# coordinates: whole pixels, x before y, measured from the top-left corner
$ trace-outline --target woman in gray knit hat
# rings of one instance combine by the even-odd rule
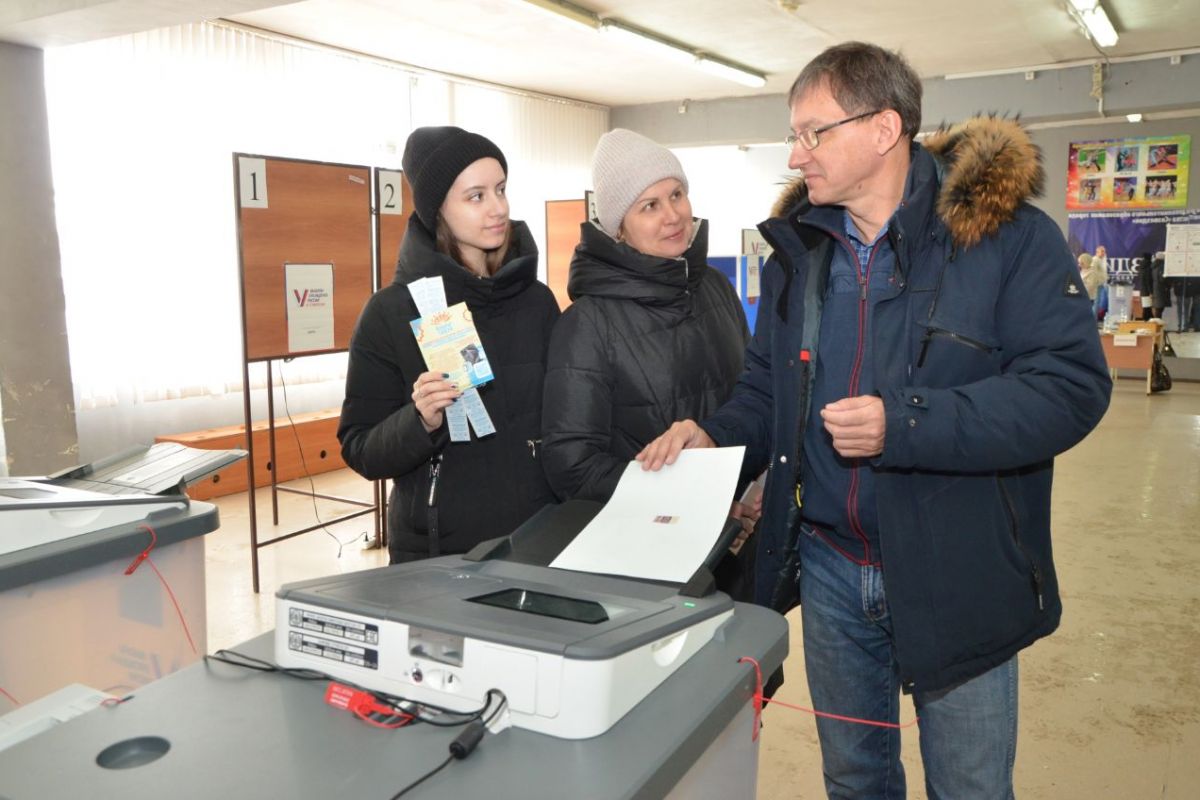
[[[707,264],[707,222],[692,217],[687,178],[677,158],[666,148],[635,132],[618,128],[601,137],[592,160],[597,219],[582,224],[581,237],[571,264],[567,290],[572,301],[553,331],[547,363],[543,408],[543,464],[551,486],[560,499],[580,498],[607,502],[626,466],[641,449],[678,419],[703,418],[726,402],[741,372],[748,331],[742,306],[728,278]]]

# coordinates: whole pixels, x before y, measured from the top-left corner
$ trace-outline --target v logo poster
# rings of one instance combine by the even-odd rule
[[[333,264],[285,264],[285,299],[287,311],[288,349],[290,353],[329,350],[334,348]]]

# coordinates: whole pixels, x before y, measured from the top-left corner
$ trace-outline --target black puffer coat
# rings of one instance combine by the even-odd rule
[[[524,223],[514,222],[508,259],[492,278],[480,278],[435,249],[430,234],[414,216],[410,218],[393,283],[374,295],[364,308],[351,343],[346,392],[338,433],[345,462],[366,479],[394,479],[388,518],[390,556],[393,563],[430,556],[428,502],[432,461],[441,454],[436,505],[440,553],[463,553],[480,541],[507,534],[553,498],[536,458],[547,342],[560,310],[550,290],[537,280],[537,249]],[[498,432],[483,439],[450,443],[446,424],[431,434],[425,431],[411,401],[413,382],[426,367],[408,323],[420,316],[405,284],[429,276],[442,276],[448,305],[466,301],[496,377],[478,390]]]
[[[704,418],[728,399],[741,372],[748,331],[743,309],[728,279],[707,264],[707,222],[698,221],[692,244],[681,259],[653,258],[617,241],[591,222],[583,223],[581,239],[570,268],[568,290],[573,302],[554,329],[548,360],[543,417],[543,463],[552,488],[561,499],[578,498],[608,501],[626,465],[642,448],[678,420]]]

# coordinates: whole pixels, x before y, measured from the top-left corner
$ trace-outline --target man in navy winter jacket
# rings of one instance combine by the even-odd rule
[[[730,401],[708,420],[678,422],[638,456],[648,470],[672,462],[684,447],[746,445],[748,461],[771,464],[757,537],[757,600],[783,611],[800,602],[807,678],[817,709],[873,722],[897,723],[900,692],[911,693],[920,719],[922,753],[929,797],[1011,798],[1016,735],[1017,652],[1056,628],[1062,611],[1049,540],[1053,458],[1086,437],[1104,414],[1112,390],[1086,294],[1062,234],[1048,217],[1025,202],[1041,190],[1043,175],[1037,150],[1015,121],[982,117],[913,143],[920,124],[921,82],[902,57],[872,45],[851,42],[826,50],[804,69],[790,91],[791,167],[802,174],[761,229],[774,251],[764,271],[762,305],[741,379]],[[818,719],[827,792],[830,797],[905,797],[898,729]]]

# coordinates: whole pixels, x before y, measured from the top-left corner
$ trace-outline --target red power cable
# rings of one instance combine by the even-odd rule
[[[166,590],[176,611],[193,654],[198,654],[198,650],[194,642],[181,608],[171,587],[150,557],[150,553],[157,543],[157,535],[153,528],[145,523],[138,526],[150,533],[151,539],[150,543],[130,564],[123,573],[128,576],[133,574],[143,561],[148,563]]]
[[[15,697],[1,687],[0,688],[0,695],[2,695],[12,702],[16,706],[20,706],[21,704]]]
[[[761,668],[758,662],[750,657],[741,657],[738,663],[751,663],[755,671],[756,681],[753,699],[755,710],[755,723],[752,738],[756,741],[760,725],[762,704],[767,702],[787,708],[811,714],[815,716],[846,722],[890,729],[906,729],[919,723],[919,716],[908,723],[896,723],[864,719],[820,711],[764,697]]]

